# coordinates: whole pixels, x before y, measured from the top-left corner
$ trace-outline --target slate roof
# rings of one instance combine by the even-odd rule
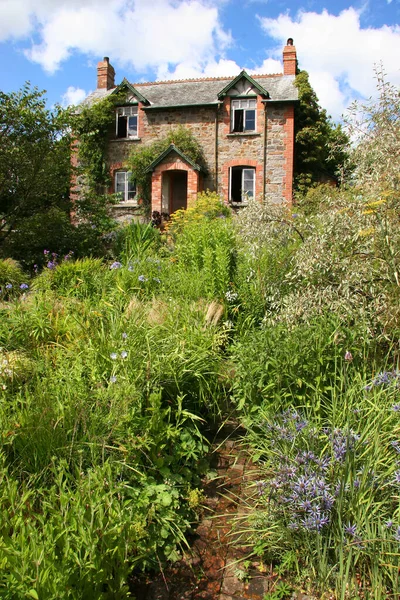
[[[145,98],[149,101],[150,105],[144,108],[148,110],[159,108],[175,107],[193,105],[209,105],[218,103],[218,94],[231,83],[234,77],[217,78],[141,83],[130,84]],[[253,79],[268,92],[270,99],[266,102],[285,102],[298,100],[298,91],[294,84],[295,75],[253,75]],[[83,105],[90,105],[112,93],[116,88],[110,90],[98,89],[93,92],[83,101]]]

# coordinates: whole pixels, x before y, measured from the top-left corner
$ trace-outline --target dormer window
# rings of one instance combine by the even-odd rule
[[[256,108],[257,100],[255,99],[232,99],[231,104],[231,130],[233,133],[240,132],[252,132],[256,131]]]
[[[116,134],[117,138],[131,139],[132,138],[138,138],[138,106],[130,106],[128,107],[121,107],[117,109],[116,120]]]

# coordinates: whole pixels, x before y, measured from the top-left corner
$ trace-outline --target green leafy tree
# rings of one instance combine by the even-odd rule
[[[67,213],[69,208],[70,156],[69,113],[57,105],[52,111],[47,109],[43,91],[33,88],[27,83],[20,91],[7,94],[0,91],[0,251],[4,248],[13,232],[23,230],[25,222],[40,214],[43,216],[42,228],[47,224],[45,216],[49,214],[50,209]]]
[[[296,76],[295,83],[299,93],[299,103],[295,110],[295,150],[294,177],[295,191],[305,193],[310,188],[327,181],[336,181],[343,178],[343,167],[346,162],[349,139],[341,126],[333,124],[325,110],[320,107],[317,96],[310,83],[308,73],[302,69]]]
[[[400,188],[400,172],[399,168],[400,152],[400,93],[398,88],[387,81],[385,72],[380,64],[375,70],[375,75],[377,91],[376,97],[364,102],[355,102],[350,106],[346,121],[347,132],[354,142],[352,156],[355,166],[355,181],[373,194],[383,192],[398,192]]]

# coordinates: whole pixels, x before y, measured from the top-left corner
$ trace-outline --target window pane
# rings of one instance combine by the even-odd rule
[[[125,179],[126,173],[124,172],[116,172],[115,177],[115,192],[118,193],[122,194],[123,198],[125,195]]]
[[[117,125],[117,137],[120,138],[126,138],[127,136],[127,117],[118,115],[117,120],[118,118]]]
[[[254,196],[255,171],[255,169],[243,169],[243,179],[242,190],[244,198],[253,198]]]
[[[137,115],[132,116],[128,117],[128,136],[131,137],[137,137]]]
[[[135,198],[136,194],[136,182],[131,179],[132,174],[133,173],[129,172],[127,173],[128,187],[127,198],[128,200],[132,200]]]
[[[255,129],[255,110],[251,109],[249,109],[245,111],[245,130],[250,131],[254,131]]]
[[[248,101],[248,108],[252,108],[255,109],[256,107],[256,101],[257,103],[256,99],[251,99],[249,100]]]
[[[243,131],[243,127],[244,111],[241,109],[237,109],[234,111],[233,132],[241,132]]]

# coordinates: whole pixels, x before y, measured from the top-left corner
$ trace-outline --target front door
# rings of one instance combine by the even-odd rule
[[[187,185],[188,175],[187,171],[170,171],[171,176],[170,193],[170,214],[180,209],[187,209]]]

